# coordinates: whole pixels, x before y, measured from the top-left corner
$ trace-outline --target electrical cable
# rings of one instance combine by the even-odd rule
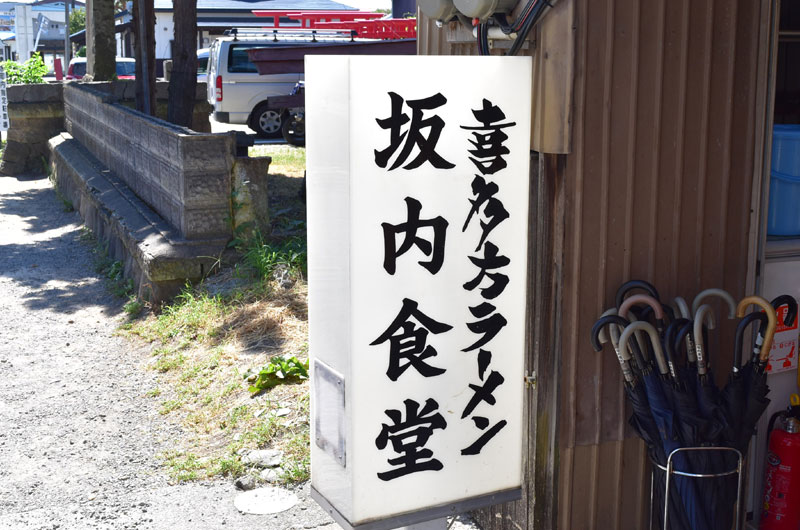
[[[520,29],[516,38],[505,55],[510,56],[516,55],[522,46],[531,30],[536,24],[544,13],[546,8],[551,6],[551,4],[542,0],[538,0]]]
[[[480,43],[479,51],[482,48],[482,55],[490,55],[490,48],[488,38],[489,24],[487,23],[479,25],[478,36]]]

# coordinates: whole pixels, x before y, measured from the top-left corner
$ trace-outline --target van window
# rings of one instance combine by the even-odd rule
[[[229,49],[228,66],[228,72],[235,73],[258,73],[256,66],[251,62],[247,53],[247,49],[264,46],[264,44],[232,44]]]
[[[199,74],[203,74],[207,72],[207,70],[209,59],[208,57],[198,57],[198,68],[197,73]]]
[[[135,76],[135,62],[116,62],[116,72],[117,76]]]
[[[85,75],[86,73],[86,63],[84,62],[77,62],[73,64],[73,70],[72,75],[81,77]]]

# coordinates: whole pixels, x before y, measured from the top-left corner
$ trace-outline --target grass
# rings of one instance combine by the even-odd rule
[[[131,317],[117,332],[131,340],[149,344],[152,352],[148,367],[158,374],[158,387],[145,394],[165,420],[181,425],[183,434],[162,460],[173,482],[205,479],[214,476],[236,477],[257,472],[241,462],[245,449],[274,448],[284,452],[284,459],[278,474],[280,482],[287,484],[309,479],[309,383],[281,384],[251,398],[246,377],[259,371],[275,356],[307,358],[307,310],[305,206],[299,195],[305,166],[305,149],[285,146],[258,146],[251,149],[251,156],[272,156],[269,174],[271,238],[257,233],[237,246],[242,259],[231,268],[224,269],[195,286],[187,285],[174,301],[155,310],[130,297],[123,310]],[[103,275],[115,279],[123,266],[102,261]]]
[[[288,145],[257,145],[249,148],[248,152],[249,156],[268,156],[272,158],[269,170],[270,174],[279,174],[294,177],[302,177],[305,170],[306,162],[306,150],[302,147],[296,147]]]
[[[83,227],[80,239],[83,242],[92,247],[92,251],[95,270],[97,273],[104,277],[107,289],[116,297],[129,299],[128,305],[133,292],[133,280],[125,277],[124,270],[124,265],[121,261],[113,259],[110,255],[107,244],[99,242],[88,227]]]

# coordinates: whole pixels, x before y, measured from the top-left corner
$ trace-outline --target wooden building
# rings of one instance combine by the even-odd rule
[[[589,342],[589,330],[600,313],[614,304],[614,292],[622,282],[634,278],[652,281],[667,300],[679,294],[689,299],[706,287],[722,287],[738,298],[757,291],[766,237],[763,229],[768,189],[770,133],[772,129],[780,13],[779,0],[559,0],[547,13],[522,52],[534,57],[530,242],[530,341],[527,374],[529,435],[524,500],[481,512],[479,519],[486,529],[622,530],[647,528],[650,474],[645,448],[628,426],[620,370],[613,353],[595,354]],[[440,27],[420,13],[418,38],[419,54],[478,54],[474,37],[455,21]],[[712,344],[722,376],[731,365],[731,344]],[[501,54],[508,44],[495,40],[492,53]],[[723,334],[732,337],[733,323],[723,322]]]

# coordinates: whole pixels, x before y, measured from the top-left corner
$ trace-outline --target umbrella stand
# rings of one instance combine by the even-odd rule
[[[737,475],[737,493],[735,505],[735,512],[736,530],[741,530],[741,522],[740,511],[743,486],[743,473],[744,459],[741,452],[737,449],[728,447],[706,447],[680,447],[672,451],[668,457],[666,466],[661,465],[651,459],[654,468],[651,475],[651,489],[650,530],[653,528],[653,495],[655,480],[655,466],[665,473],[665,505],[663,511],[663,530],[669,530],[669,517],[669,494],[673,475],[696,479],[722,478],[728,476]],[[679,453],[686,452],[700,452],[702,451],[713,451],[733,453],[737,459],[737,464],[735,468],[725,471],[711,474],[695,473],[675,469],[674,457]]]

